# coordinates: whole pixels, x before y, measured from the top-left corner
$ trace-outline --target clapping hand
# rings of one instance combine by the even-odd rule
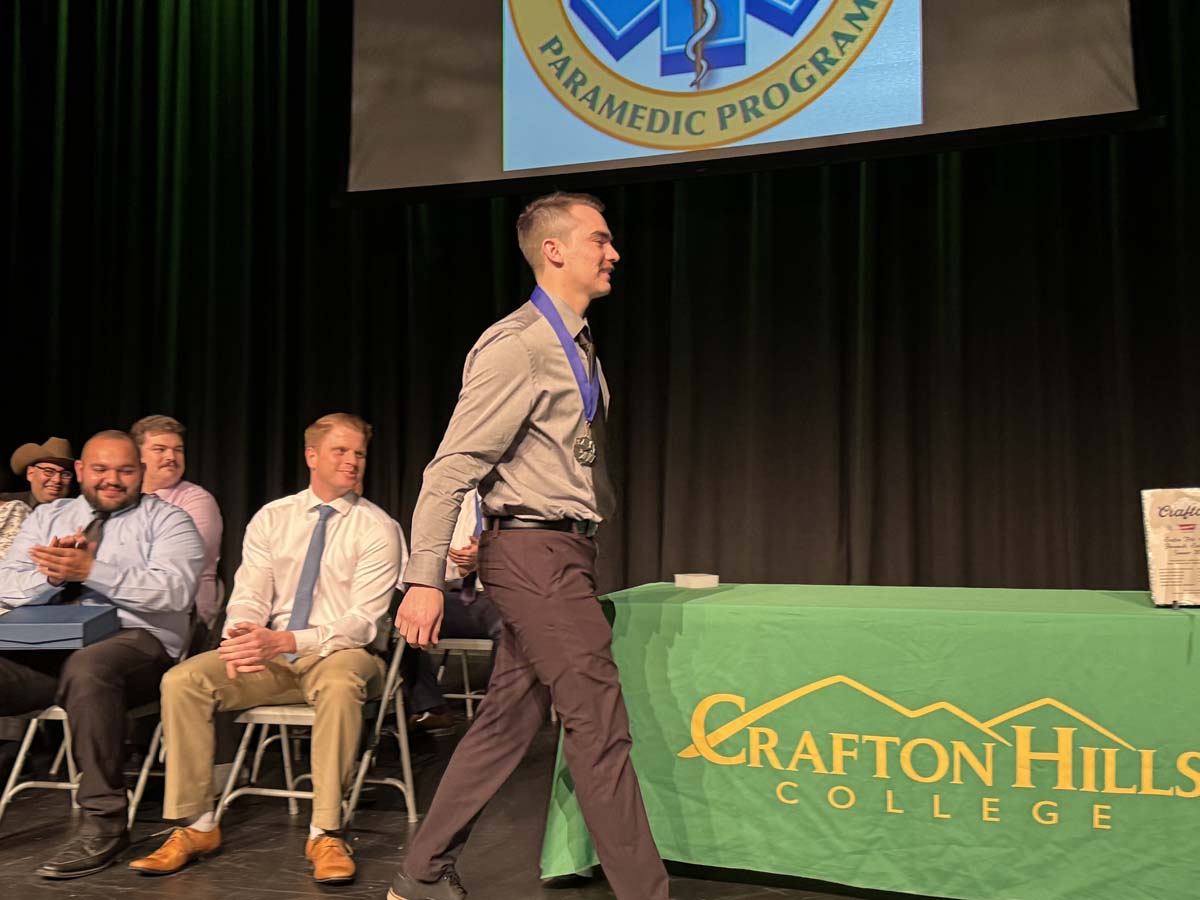
[[[52,585],[58,586],[68,582],[85,582],[89,576],[95,559],[97,546],[96,542],[88,542],[84,534],[78,532],[64,538],[54,537],[48,546],[33,546],[29,554],[40,572],[45,575]]]

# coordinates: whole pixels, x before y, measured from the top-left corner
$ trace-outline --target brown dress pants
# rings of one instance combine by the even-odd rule
[[[485,532],[480,543],[480,576],[503,619],[503,629],[486,697],[475,720],[451,758],[429,812],[408,853],[405,868],[410,877],[431,881],[454,865],[480,812],[524,757],[553,702],[564,728],[564,755],[575,785],[580,807],[612,890],[620,900],[668,900],[667,876],[650,831],[636,776],[629,755],[631,744],[627,714],[611,649],[611,630],[595,594],[595,543],[585,536],[547,530],[517,529]]]

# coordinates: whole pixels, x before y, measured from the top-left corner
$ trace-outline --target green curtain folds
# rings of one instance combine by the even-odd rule
[[[1200,482],[1200,423],[1194,413],[1191,369],[1200,328],[1194,273],[1198,71],[1187,39],[1200,35],[1200,10],[1184,0],[1163,0],[1165,40],[1154,48],[1169,120],[1166,128],[600,190],[623,255],[613,294],[593,310],[599,347],[614,393],[611,455],[625,503],[601,542],[606,587],[652,581],[679,571],[716,571],[727,581],[1137,588],[1145,584],[1137,490]],[[366,492],[407,526],[421,479],[456,397],[464,354],[482,328],[526,297],[531,283],[514,245],[513,222],[524,198],[456,199],[372,208],[334,205],[349,118],[351,3],[172,0],[4,0],[0,28],[10,59],[0,74],[0,205],[7,215],[3,278],[13,359],[3,448],[60,433],[80,443],[89,433],[158,411],[188,423],[189,475],[218,495],[226,518],[225,575],[236,565],[243,526],[259,505],[304,483],[300,436],[305,423],[334,408],[360,412],[376,425]]]

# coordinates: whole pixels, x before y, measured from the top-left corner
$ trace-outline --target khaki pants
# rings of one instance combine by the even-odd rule
[[[214,712],[242,709],[262,705],[307,703],[315,708],[311,755],[314,798],[312,825],[331,832],[341,826],[341,800],[353,772],[362,726],[362,705],[382,692],[385,668],[382,660],[363,649],[338,650],[326,657],[306,656],[290,662],[281,656],[267,663],[266,671],[240,674],[231,681],[216,651],[205,652],[170,669],[162,680],[161,695],[166,763],[164,818],[172,819],[190,818],[213,809]]]

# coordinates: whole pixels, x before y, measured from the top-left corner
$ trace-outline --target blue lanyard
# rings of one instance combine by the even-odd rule
[[[575,343],[552,300],[539,286],[533,291],[530,301],[549,322],[556,333],[573,371],[582,397],[586,419],[588,423],[592,422],[596,414],[600,392],[598,366],[594,366],[590,382]]]

